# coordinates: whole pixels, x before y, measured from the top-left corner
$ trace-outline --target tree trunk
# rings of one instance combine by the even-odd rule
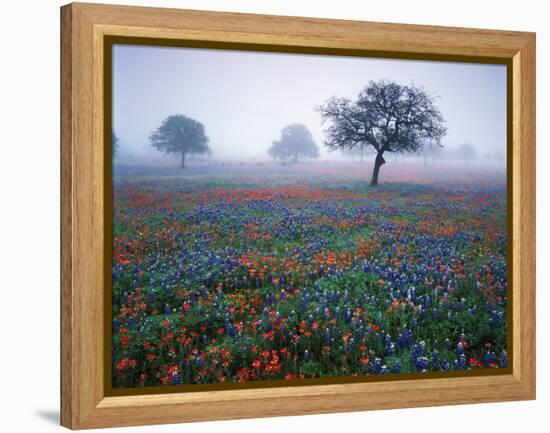
[[[181,157],[181,169],[184,169],[185,167],[185,152],[182,152]]]
[[[383,152],[381,153],[377,153],[375,160],[371,183],[371,186],[375,186],[378,185],[378,179],[379,173],[381,166],[385,163],[385,159],[383,157]]]

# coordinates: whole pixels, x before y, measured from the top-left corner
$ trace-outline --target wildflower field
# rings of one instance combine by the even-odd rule
[[[458,176],[437,181],[401,170],[401,179],[385,173],[390,182],[374,187],[367,186],[368,168],[332,168],[319,164],[311,169],[236,169],[224,175],[219,168],[177,176],[115,176],[113,189],[112,348],[113,387],[211,383],[500,368],[506,366],[507,250],[506,191],[504,176]]]

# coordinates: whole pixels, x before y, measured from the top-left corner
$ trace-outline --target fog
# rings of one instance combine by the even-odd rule
[[[292,123],[302,123],[308,127],[320,149],[320,160],[350,158],[339,152],[329,152],[323,145],[323,127],[319,114],[312,109],[333,95],[356,99],[359,92],[371,80],[388,79],[403,84],[414,84],[438,95],[437,105],[446,121],[448,131],[442,142],[444,148],[439,158],[449,160],[460,159],[459,146],[467,142],[475,147],[477,160],[504,162],[506,143],[506,66],[458,63],[293,54],[262,53],[203,49],[152,47],[130,45],[114,45],[113,50],[113,129],[119,139],[118,160],[123,161],[165,161],[169,159],[150,146],[148,136],[170,114],[183,114],[204,123],[212,154],[209,158],[216,161],[261,161],[270,159],[267,150],[275,139],[279,139],[281,128]]]

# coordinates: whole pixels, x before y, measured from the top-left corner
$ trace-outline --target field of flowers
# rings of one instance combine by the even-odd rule
[[[503,181],[391,183],[372,188],[363,180],[314,174],[305,176],[264,175],[254,176],[119,177],[114,181],[112,327],[113,387],[210,383],[499,368],[507,366],[506,341],[507,272],[506,189]]]

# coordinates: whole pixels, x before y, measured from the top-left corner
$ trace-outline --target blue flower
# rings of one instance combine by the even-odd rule
[[[500,366],[503,368],[507,368],[507,350],[506,352],[505,350],[501,352]]]
[[[397,340],[397,344],[400,349],[402,349],[410,347],[413,343],[414,342],[414,338],[412,333],[408,328],[404,328],[402,333],[398,336]]]
[[[401,371],[401,367],[399,359],[396,359],[393,363],[392,368],[392,372],[395,373],[400,373]]]
[[[173,374],[172,372],[171,382],[173,385],[177,385],[181,384],[181,377],[179,373],[178,372],[174,372]]]
[[[465,370],[466,368],[467,363],[467,359],[465,355],[462,352],[461,355],[460,353],[455,361],[454,368],[456,370]]]

